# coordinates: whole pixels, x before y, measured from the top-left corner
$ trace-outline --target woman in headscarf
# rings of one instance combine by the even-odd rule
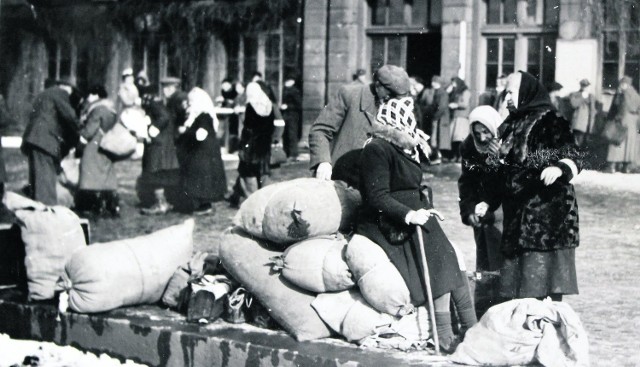
[[[500,147],[498,129],[502,122],[502,117],[492,106],[478,106],[468,115],[471,122],[471,132],[462,144],[460,150],[462,161],[462,172],[458,181],[460,214],[463,224],[473,227],[476,249],[476,271],[481,273],[486,272],[495,272],[501,269],[503,258],[499,248],[502,234],[502,212],[500,208],[500,201],[499,192],[494,189],[499,188],[498,169],[491,164],[497,160]],[[496,278],[492,275],[486,274],[476,285],[475,306],[479,317],[491,306],[498,303]]]
[[[619,87],[608,113],[608,120],[618,120],[622,125],[627,127],[627,133],[623,141],[619,145],[610,144],[608,150],[607,161],[609,165],[608,172],[612,173],[619,171],[626,173],[630,173],[636,159],[636,149],[638,137],[638,122],[640,111],[640,96],[632,85],[632,81],[630,77],[626,76],[620,80]]]
[[[213,102],[205,90],[195,87],[188,93],[188,117],[184,124],[178,128],[179,135],[176,141],[177,154],[180,165],[180,174],[182,190],[191,201],[191,209],[196,214],[207,214],[214,210],[212,203],[223,199],[227,188],[227,183],[218,140],[216,134],[218,123]]]
[[[117,115],[114,104],[107,99],[108,95],[104,87],[100,85],[90,87],[86,99],[88,106],[86,112],[81,116],[82,128],[80,132],[82,142],[86,144],[83,149],[80,164],[79,181],[75,201],[75,209],[81,211],[87,211],[97,215],[109,214],[113,216],[119,216],[119,199],[117,191],[118,185],[114,163],[107,153],[99,148],[100,142],[105,133],[112,129],[117,122]]]
[[[460,270],[455,250],[434,216],[442,218],[438,212],[434,210],[429,198],[424,195],[421,185],[422,177],[421,163],[425,162],[430,152],[428,137],[416,127],[416,121],[413,112],[413,99],[409,97],[391,99],[380,107],[371,138],[363,148],[360,159],[360,190],[363,197],[363,205],[355,232],[370,239],[382,248],[399,271],[410,291],[412,303],[417,307],[426,303],[427,297],[416,226],[421,227],[435,306],[436,321],[443,349],[452,352],[456,345],[451,326],[451,315],[449,309],[451,291],[459,291],[453,296],[459,316],[465,330],[477,322],[465,276]]]
[[[451,83],[448,88],[449,94],[449,107],[451,115],[451,130],[452,150],[451,154],[452,158],[455,162],[460,162],[460,146],[462,142],[469,134],[469,107],[471,94],[464,81],[458,77],[451,78]]]
[[[269,88],[261,81],[249,83],[246,88],[246,107],[244,119],[244,125],[241,135],[239,153],[240,162],[238,168],[239,176],[234,187],[234,193],[227,199],[232,206],[237,206],[243,198],[247,197],[252,193],[262,187],[266,178],[270,172],[269,168],[272,137],[274,130],[275,111],[276,107],[274,103],[269,97]]]
[[[555,300],[561,300],[564,294],[578,294],[575,260],[575,249],[579,244],[578,207],[574,188],[570,181],[578,174],[581,160],[569,122],[558,114],[544,88],[537,79],[528,73],[520,71],[509,76],[507,87],[507,100],[510,111],[502,126],[499,167],[504,185],[502,202],[504,214],[504,226],[502,249],[505,259],[501,272],[501,295],[509,299],[518,298],[544,298],[548,296]]]

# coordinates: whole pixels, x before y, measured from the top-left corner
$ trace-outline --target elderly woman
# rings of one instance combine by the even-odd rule
[[[260,81],[248,83],[246,90],[246,107],[244,119],[244,125],[241,135],[239,156],[240,160],[238,168],[239,176],[234,187],[234,193],[227,199],[232,206],[238,206],[241,200],[263,186],[264,182],[270,171],[269,167],[271,154],[271,145],[277,106],[269,96],[270,91],[268,86]]]
[[[416,128],[416,121],[413,115],[413,99],[409,97],[391,99],[380,107],[373,129],[372,138],[365,144],[360,157],[360,188],[364,204],[357,224],[356,233],[369,238],[383,249],[402,276],[409,289],[412,303],[417,306],[424,304],[427,300],[421,258],[416,226],[423,232],[424,244],[433,295],[435,302],[435,314],[438,331],[444,350],[452,352],[456,345],[451,325],[450,300],[452,292],[459,317],[465,329],[471,327],[477,321],[464,275],[460,270],[455,251],[439,224],[433,216],[440,216],[423,193],[421,187],[422,175],[421,164],[429,154],[428,136]]]
[[[117,191],[118,185],[114,163],[109,155],[98,147],[104,134],[114,127],[117,122],[117,114],[113,103],[107,99],[107,92],[103,86],[97,85],[90,88],[86,100],[88,104],[88,108],[81,118],[82,126],[80,133],[82,142],[86,144],[83,150],[80,167],[78,190],[75,200],[75,208],[80,211],[88,211],[97,215],[109,214],[113,216],[119,216],[119,199]]]
[[[620,81],[618,90],[615,96],[608,114],[608,120],[618,120],[623,126],[627,127],[627,132],[623,141],[619,144],[610,144],[607,157],[608,166],[608,172],[612,173],[619,171],[626,173],[630,173],[633,165],[635,164],[636,150],[638,138],[638,122],[640,111],[640,96],[631,84],[631,77],[625,76]]]
[[[507,88],[510,113],[503,123],[502,141],[499,165],[504,186],[502,200],[504,215],[504,227],[502,250],[506,258],[501,271],[501,295],[507,298],[544,298],[548,296],[555,300],[561,300],[564,294],[578,294],[575,260],[575,249],[579,244],[578,208],[574,187],[570,182],[578,173],[580,161],[570,123],[558,115],[546,91],[537,79],[530,74],[523,71],[509,75]]]
[[[179,134],[176,141],[176,147],[180,170],[180,179],[182,190],[190,200],[189,209],[193,210],[196,215],[211,213],[214,209],[212,203],[223,199],[227,189],[226,177],[219,144],[216,134],[218,123],[213,102],[207,93],[202,89],[195,87],[188,93],[188,116],[184,124],[178,127]]]
[[[498,169],[490,164],[497,159],[500,146],[498,138],[498,128],[502,122],[500,114],[492,106],[480,106],[472,110],[469,116],[471,123],[471,132],[462,144],[460,149],[462,160],[462,172],[458,181],[460,214],[463,223],[473,228],[476,245],[476,272],[496,272],[502,267],[503,259],[500,249],[500,244],[502,232],[502,210],[499,210],[500,202],[499,192],[494,189],[500,186],[497,177]],[[476,285],[475,307],[479,316],[494,304],[498,303],[498,298],[494,290],[496,286],[494,278],[487,277]]]

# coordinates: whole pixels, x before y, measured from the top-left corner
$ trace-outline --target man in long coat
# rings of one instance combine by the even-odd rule
[[[309,136],[310,156],[310,167],[315,173],[316,177],[328,180],[332,178],[333,169],[339,159],[348,153],[362,148],[373,129],[379,104],[392,96],[400,96],[409,94],[408,75],[403,68],[392,65],[384,65],[375,73],[373,82],[366,85],[347,84],[341,87],[337,94],[323,110],[318,117],[311,128]],[[357,179],[358,172],[349,172],[353,179]]]
[[[179,167],[177,158],[175,142],[178,126],[183,124],[186,119],[187,98],[185,93],[179,89],[180,79],[173,77],[168,77],[161,80],[164,102],[160,104],[153,102],[146,106],[147,113],[151,118],[151,124],[149,128],[150,141],[145,146],[145,152],[143,158],[143,174],[149,176],[147,182],[154,187],[155,204],[151,207],[141,210],[145,214],[166,214],[172,207],[167,200],[165,195],[167,187],[178,185]]]
[[[28,156],[29,168],[29,182],[32,192],[32,198],[47,205],[57,205],[56,181],[60,168],[60,161],[79,140],[79,125],[76,113],[70,102],[70,96],[73,91],[73,87],[69,81],[60,81],[53,86],[43,91],[35,98],[29,122],[23,135],[22,152]]]
[[[588,88],[590,83],[587,79],[583,79],[579,82],[580,86],[580,90],[572,93],[569,96],[569,102],[573,110],[571,119],[572,127],[578,146],[584,146],[586,136],[591,133],[594,127],[596,114],[596,104],[595,96],[589,92]]]

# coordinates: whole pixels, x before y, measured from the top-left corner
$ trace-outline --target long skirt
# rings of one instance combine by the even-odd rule
[[[512,258],[505,259],[500,275],[500,295],[506,299],[527,298],[539,298],[554,295],[578,294],[578,290],[575,261],[575,248],[550,251],[525,251]]]
[[[627,127],[627,135],[624,141],[619,145],[610,144],[607,157],[607,162],[618,163],[625,162],[636,163],[636,146],[639,138],[637,129],[637,121],[639,117],[638,115],[626,114],[622,121],[623,125]]]

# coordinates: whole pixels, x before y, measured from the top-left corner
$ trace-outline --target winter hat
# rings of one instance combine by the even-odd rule
[[[403,68],[393,65],[383,65],[375,74],[375,79],[395,96],[403,96],[409,93],[410,89],[410,82],[408,74]]]

